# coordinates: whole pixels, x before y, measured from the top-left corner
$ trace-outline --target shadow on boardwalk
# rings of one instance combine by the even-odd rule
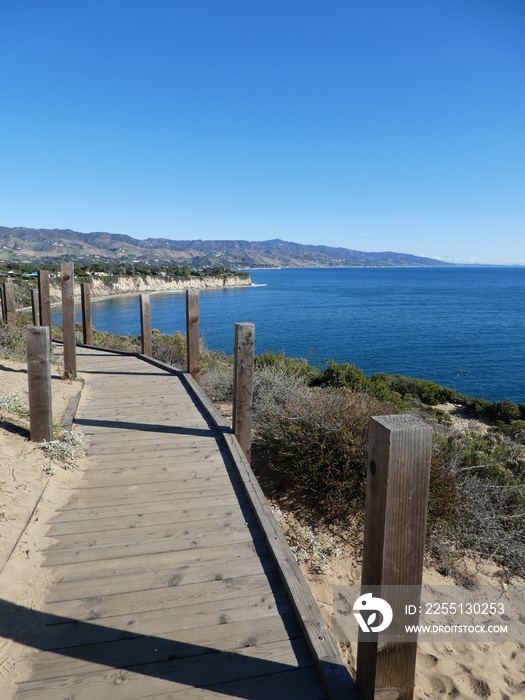
[[[130,672],[172,682],[193,688],[213,684],[213,692],[248,700],[257,700],[261,698],[261,689],[257,683],[238,683],[240,679],[279,674],[289,671],[297,671],[297,666],[308,664],[307,654],[298,651],[296,664],[286,664],[254,656],[255,642],[248,637],[238,651],[223,650],[160,637],[134,633],[125,629],[119,629],[41,612],[0,599],[0,636],[42,651],[50,651],[83,662],[91,668],[95,665],[104,666],[117,671],[112,677],[112,682],[117,685],[125,683]],[[292,640],[300,636],[290,613],[282,615]],[[83,644],[76,646],[59,646],[66,643],[72,632],[77,640],[83,640]]]

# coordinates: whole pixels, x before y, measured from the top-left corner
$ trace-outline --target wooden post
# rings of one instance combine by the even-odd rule
[[[31,296],[32,312],[33,326],[40,326],[39,300],[38,289],[31,289]]]
[[[141,353],[150,357],[152,356],[152,340],[151,321],[150,298],[149,294],[139,294],[140,308],[141,334]]]
[[[87,345],[93,345],[93,331],[92,324],[91,301],[91,287],[89,283],[81,283],[81,298],[82,316],[83,338],[83,343]]]
[[[63,336],[64,358],[64,373],[65,377],[73,378],[77,376],[76,348],[75,325],[74,284],[74,264],[71,262],[61,264],[62,298],[62,320]]]
[[[14,283],[11,281],[9,281],[4,283],[3,287],[4,291],[4,309],[5,313],[4,317],[6,321],[9,325],[16,326],[16,309],[15,298]]]
[[[416,417],[409,415],[391,415],[371,418],[370,427],[362,577],[362,591],[366,592],[368,586],[392,586],[399,590],[399,609],[406,586],[421,586],[422,577],[432,442],[432,428]],[[411,700],[413,696],[417,642],[389,642],[389,628],[377,634],[377,642],[359,641],[358,646],[356,682],[365,700],[384,698],[390,700]],[[393,620],[401,619],[401,615],[396,615],[396,602],[390,601],[394,615]]]
[[[32,326],[27,329],[26,335],[27,339],[28,376],[30,423],[30,437],[31,441],[41,442],[45,440],[50,442],[53,438],[52,409],[50,350],[50,341],[48,327]]]
[[[234,432],[243,451],[249,462],[251,461],[251,441],[254,357],[254,323],[235,323],[234,350],[233,412],[233,426]]]
[[[198,290],[192,289],[186,290],[186,305],[187,347],[187,370],[195,380],[200,385],[200,360],[199,315],[199,295]]]
[[[40,270],[38,273],[38,289],[39,305],[40,325],[49,327],[49,335],[51,339],[51,318],[50,295],[49,270]]]
[[[5,305],[4,292],[4,284],[0,285],[0,313],[2,320],[2,321],[7,322],[6,315]]]

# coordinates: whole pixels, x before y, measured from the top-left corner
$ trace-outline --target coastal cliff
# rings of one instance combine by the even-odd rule
[[[90,280],[92,297],[97,298],[114,295],[139,293],[173,291],[182,291],[188,289],[200,289],[251,286],[250,275],[237,275],[197,276],[167,279],[161,276],[141,276],[95,277]],[[61,292],[60,279],[51,280],[50,291],[51,303],[61,303]],[[80,299],[80,283],[75,279],[75,299]]]

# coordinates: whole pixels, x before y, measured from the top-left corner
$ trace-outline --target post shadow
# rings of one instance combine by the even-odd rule
[[[125,683],[130,672],[188,687],[212,687],[214,691],[228,696],[251,700],[261,700],[261,676],[273,676],[311,666],[312,662],[304,649],[297,631],[291,638],[298,664],[291,665],[249,655],[248,649],[256,645],[252,636],[241,639],[235,651],[219,649],[152,635],[143,634],[43,612],[0,599],[0,636],[40,651],[48,651],[86,663],[86,668],[66,677],[71,681],[87,672],[93,678],[94,670],[89,669],[89,664],[98,664],[116,671],[108,681]],[[63,690],[64,676],[52,677],[52,669],[41,682],[52,688],[54,683]],[[80,682],[84,688],[87,684],[85,677]],[[290,688],[283,675],[284,688]]]

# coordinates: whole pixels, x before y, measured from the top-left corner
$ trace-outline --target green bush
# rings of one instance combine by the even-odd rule
[[[187,351],[186,336],[177,331],[173,334],[162,334],[157,330],[153,328],[152,335],[152,349],[153,357],[158,360],[165,363],[185,370],[187,361]]]
[[[390,391],[395,392],[402,397],[412,396],[417,398],[424,403],[428,405],[433,406],[444,403],[451,403],[460,404],[467,398],[454,390],[425,379],[418,379],[402,375],[391,375],[380,373],[372,375],[371,381],[386,385]]]
[[[125,336],[105,331],[100,331],[93,327],[93,341],[95,346],[126,352],[140,352],[141,347],[139,338],[127,335]]]
[[[324,369],[323,373],[312,382],[312,386],[323,386],[337,388],[346,388],[354,392],[365,392],[370,382],[360,368],[353,364],[347,362],[339,363],[331,360]]]
[[[27,359],[27,350],[26,329],[32,322],[30,317],[23,313],[18,312],[16,317],[17,325],[13,326],[0,322],[0,357],[17,361],[25,362]]]
[[[360,510],[364,503],[369,421],[372,416],[397,412],[395,407],[378,401],[366,394],[355,394],[344,388],[314,388],[307,391],[292,391],[280,401],[280,410],[265,409],[259,410],[257,424],[257,441],[268,456],[270,466],[278,475],[284,487],[306,506],[328,520],[341,520]]]
[[[516,404],[506,398],[500,401],[493,403],[490,410],[491,416],[495,421],[500,421],[507,424],[513,421],[520,420],[521,416],[520,410]]]
[[[321,371],[316,367],[310,365],[306,359],[288,357],[283,353],[275,353],[267,350],[262,353],[255,356],[254,361],[254,365],[255,371],[269,367],[274,368],[280,372],[292,376],[302,376],[309,380],[317,379],[321,375]]]

